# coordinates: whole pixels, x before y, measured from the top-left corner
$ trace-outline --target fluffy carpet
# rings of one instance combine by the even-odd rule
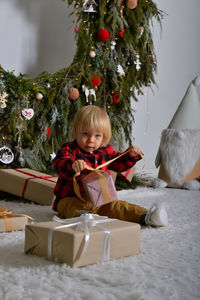
[[[132,300],[193,300],[200,299],[200,221],[199,217],[200,207],[200,191],[192,191],[168,188],[164,189],[156,189],[147,187],[139,187],[134,190],[125,190],[119,191],[119,198],[134,203],[150,208],[152,204],[164,202],[169,216],[169,226],[164,228],[141,228],[141,253],[138,255],[87,266],[79,268],[71,268],[65,264],[58,264],[36,256],[24,254],[24,231],[18,231],[7,233],[0,233],[0,300],[20,300],[24,299],[35,300],[65,300],[113,300],[117,299]],[[54,214],[50,207],[40,205],[15,199],[11,200],[0,200],[0,206],[6,209],[12,209],[13,213],[24,213],[32,216],[38,221],[46,221],[51,220]]]

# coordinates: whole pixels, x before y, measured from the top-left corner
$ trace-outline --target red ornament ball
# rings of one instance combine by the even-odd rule
[[[102,29],[98,31],[98,38],[100,41],[104,41],[108,40],[109,36],[109,33],[107,29]]]
[[[73,101],[77,100],[79,97],[79,93],[78,89],[74,88],[70,88],[69,93],[69,99]]]
[[[99,77],[97,76],[93,76],[92,81],[92,83],[94,87],[98,87],[101,83],[101,81]]]
[[[119,36],[122,37],[123,37],[124,33],[124,29],[123,29],[119,32]]]
[[[132,9],[136,8],[137,6],[137,0],[127,0],[127,8]]]

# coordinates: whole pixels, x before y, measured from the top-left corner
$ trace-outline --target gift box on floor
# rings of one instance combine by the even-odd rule
[[[101,217],[94,216],[90,214],[87,214],[80,217],[70,219],[66,219],[62,222],[58,221],[54,221],[38,223],[27,225],[25,231],[25,245],[24,250],[26,254],[32,254],[47,258],[59,262],[66,263],[72,267],[77,267],[117,258],[139,254],[140,250],[140,226],[139,224]]]
[[[123,176],[130,182],[132,181],[135,171],[135,167],[133,165],[133,167],[128,169],[128,170],[125,171],[120,173],[119,174]],[[111,170],[110,172],[114,182],[116,181],[117,173]]]
[[[26,225],[28,224],[28,218],[26,217],[14,217],[10,218],[6,217],[7,218],[0,218],[0,232],[7,232],[17,230],[24,230]]]
[[[133,165],[133,167],[129,169],[124,172],[120,173],[122,175],[130,182],[132,181],[135,171],[135,167]]]
[[[57,177],[51,176],[50,175],[33,170],[25,168],[19,169],[0,169],[0,190],[4,191],[17,196],[45,205],[51,205],[55,199],[54,192],[54,188],[57,181]]]
[[[4,209],[0,207],[0,232],[8,232],[16,230],[24,230],[26,225],[28,224],[28,218],[32,219],[32,218],[26,215],[20,214],[12,214],[12,211],[10,210],[4,210]]]

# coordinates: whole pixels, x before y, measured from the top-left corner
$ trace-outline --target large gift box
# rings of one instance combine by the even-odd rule
[[[111,259],[139,254],[140,250],[140,226],[139,224],[113,219],[86,214],[76,218],[38,223],[27,225],[25,231],[25,253],[37,255],[58,262],[66,263],[72,267],[77,267],[95,263]]]
[[[29,218],[33,220],[32,218],[26,215],[20,214],[12,214],[12,211],[10,210],[4,210],[4,209],[0,207],[0,232],[7,232],[15,230],[24,230],[26,225],[28,224],[28,220]]]
[[[45,205],[51,205],[53,202],[55,197],[54,194],[54,188],[57,181],[57,177],[51,176],[50,175],[33,170],[25,168],[19,169],[0,169],[0,190],[10,193],[35,202]]]

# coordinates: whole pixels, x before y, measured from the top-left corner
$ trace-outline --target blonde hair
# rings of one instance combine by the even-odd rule
[[[111,137],[111,126],[109,117],[105,110],[97,106],[93,105],[89,105],[82,107],[76,114],[74,118],[71,133],[71,139],[76,139],[77,137],[78,132],[83,129],[86,128],[102,132],[103,134],[103,139],[101,147],[102,146],[106,146],[109,141]]]

